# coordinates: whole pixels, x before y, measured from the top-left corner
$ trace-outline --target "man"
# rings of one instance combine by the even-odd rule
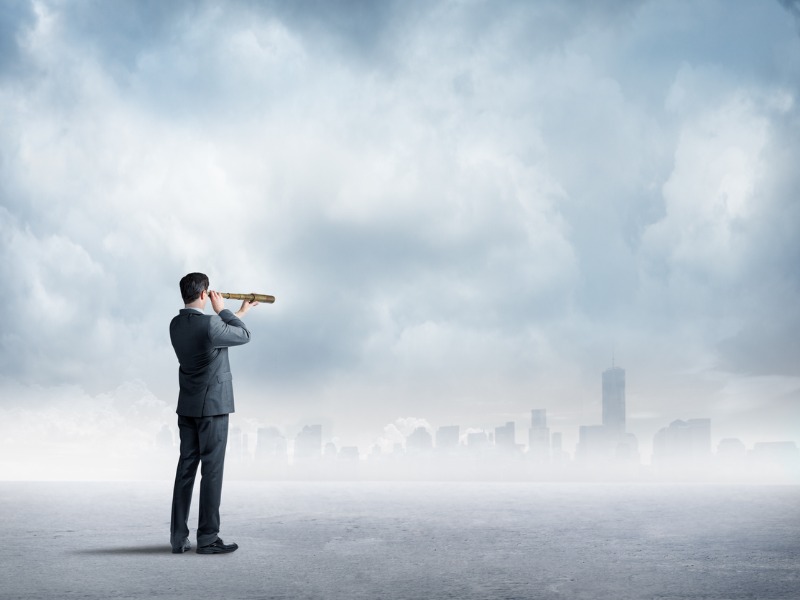
[[[228,430],[228,414],[234,412],[233,388],[227,348],[250,342],[250,332],[240,318],[259,302],[244,301],[236,314],[224,308],[224,300],[218,292],[208,290],[209,278],[201,273],[191,273],[180,279],[180,289],[185,306],[170,322],[170,338],[179,362],[179,392],[177,410],[180,435],[180,453],[174,486],[170,533],[173,553],[182,553],[191,549],[187,522],[197,467],[202,462],[197,540],[197,554],[215,554],[233,552],[239,547],[235,544],[226,544],[219,538],[221,489]],[[209,298],[215,315],[205,315],[204,311]]]

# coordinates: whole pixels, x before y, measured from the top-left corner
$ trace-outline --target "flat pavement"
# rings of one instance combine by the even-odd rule
[[[240,544],[239,551],[226,555],[171,554],[168,540],[171,482],[0,482],[0,512],[4,526],[0,596],[4,599],[218,598],[223,599],[472,599],[797,599],[800,595],[800,486],[377,482],[226,482],[223,492],[222,539]]]

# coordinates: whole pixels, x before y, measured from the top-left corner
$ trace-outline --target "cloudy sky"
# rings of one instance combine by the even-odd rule
[[[800,438],[800,3],[793,1],[481,1],[125,2],[4,1],[0,13],[0,270],[6,315],[0,334],[0,424],[3,478],[42,474],[55,455],[96,453],[111,447],[136,454],[165,423],[174,427],[178,366],[168,338],[168,322],[182,305],[176,283],[187,271],[205,271],[215,290],[274,294],[278,301],[247,314],[254,341],[231,352],[237,401],[234,423],[249,432],[261,425],[279,426],[290,438],[306,423],[323,423],[326,438],[363,447],[417,422],[488,429],[516,420],[519,442],[525,442],[530,408],[544,408],[571,452],[579,425],[600,423],[600,376],[612,361],[626,369],[629,426],[647,456],[654,432],[676,419],[711,417],[713,441],[734,436],[746,442]]]

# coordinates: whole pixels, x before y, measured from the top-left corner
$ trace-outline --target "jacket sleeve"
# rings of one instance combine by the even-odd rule
[[[244,322],[237,317],[229,309],[224,309],[217,315],[212,317],[210,321],[208,334],[211,342],[214,347],[229,347],[249,343],[251,335]]]

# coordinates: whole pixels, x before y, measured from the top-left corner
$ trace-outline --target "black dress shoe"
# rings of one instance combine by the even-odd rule
[[[228,553],[233,552],[238,549],[238,545],[236,543],[226,544],[218,537],[217,540],[208,545],[197,548],[196,552],[200,554],[209,554]]]
[[[184,540],[183,545],[179,547],[173,547],[171,552],[175,554],[187,552],[191,549],[191,545],[189,540],[188,539]]]

